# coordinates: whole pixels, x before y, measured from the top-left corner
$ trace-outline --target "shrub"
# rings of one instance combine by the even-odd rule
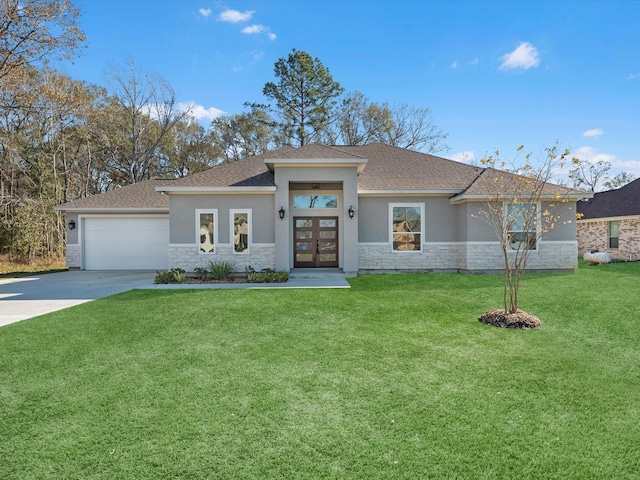
[[[198,267],[194,269],[194,272],[196,276],[199,280],[207,280],[209,276],[209,272],[206,268]]]
[[[155,276],[154,283],[159,284],[182,283],[186,277],[186,273],[185,270],[178,268],[174,268],[169,271],[165,272],[157,271]]]
[[[186,274],[185,270],[178,268],[174,268],[169,272],[171,273],[173,277],[173,281],[176,283],[181,283],[185,280],[186,276]]]
[[[231,275],[235,270],[235,263],[227,261],[220,261],[218,262],[214,261],[210,261],[208,270],[211,277],[216,280],[223,280],[231,276]]]
[[[169,271],[170,272],[163,272],[157,271],[156,274],[154,281],[155,284],[166,284],[173,283],[174,279],[173,273]]]
[[[249,282],[254,283],[283,283],[287,281],[289,277],[289,273],[283,270],[281,271],[275,271],[271,269],[265,269],[259,272],[253,271],[249,273],[247,278]]]

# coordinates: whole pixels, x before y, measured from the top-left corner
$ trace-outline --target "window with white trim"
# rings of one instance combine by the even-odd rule
[[[211,254],[215,252],[217,241],[217,210],[198,210],[196,212],[196,242],[199,246],[199,252],[202,254]]]
[[[609,221],[609,248],[619,248],[619,221]]]
[[[507,212],[506,219],[507,225],[508,245],[511,250],[535,250],[537,247],[537,230],[538,220],[537,215],[538,209],[536,203],[508,203],[506,206]]]
[[[397,252],[418,251],[422,251],[422,243],[424,232],[424,203],[417,204],[389,204],[390,233],[389,233],[392,246],[392,250]]]
[[[248,254],[251,241],[252,228],[251,215],[251,209],[247,210],[230,210],[230,222],[231,220],[230,231],[232,232],[233,254]]]

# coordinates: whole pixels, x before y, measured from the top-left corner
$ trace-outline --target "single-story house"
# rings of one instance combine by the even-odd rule
[[[180,268],[190,271],[214,261],[232,261],[240,271],[246,268],[284,270],[325,267],[342,269],[346,275],[370,272],[410,271],[501,272],[504,261],[495,231],[477,215],[497,171],[387,145],[337,146],[311,144],[301,147],[285,147],[175,180],[151,180],[64,204],[57,208],[66,212],[68,225],[66,255],[68,267],[84,269],[159,269]],[[586,193],[565,188],[567,202],[556,227],[538,240],[526,240],[532,251],[527,268],[533,271],[573,271],[577,266],[578,248],[576,238],[575,205]],[[540,213],[553,203],[558,186],[533,207]],[[513,232],[514,240],[524,232]]]
[[[588,200],[577,202],[577,212],[583,216],[577,223],[578,246],[580,255],[592,250],[597,250],[610,253],[613,258],[629,260],[640,260],[640,179],[636,179],[628,184],[617,189],[596,193]]]

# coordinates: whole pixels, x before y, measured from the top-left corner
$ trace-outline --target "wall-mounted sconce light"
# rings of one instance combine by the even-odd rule
[[[280,210],[278,211],[280,220],[283,220],[285,216],[285,212],[284,207],[281,206]]]
[[[348,210],[348,212],[349,218],[353,219],[356,213],[354,208],[352,207],[354,206],[350,206]]]
[[[76,226],[76,224],[74,220],[70,220],[68,223],[68,226],[69,230],[74,230]]]

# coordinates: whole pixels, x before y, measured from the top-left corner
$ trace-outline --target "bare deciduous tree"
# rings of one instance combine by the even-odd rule
[[[98,130],[105,150],[109,157],[109,166],[114,178],[118,177],[121,183],[136,183],[149,178],[162,169],[162,156],[161,145],[173,127],[189,115],[189,111],[181,111],[177,109],[175,92],[167,81],[161,78],[137,72],[133,62],[129,60],[126,72],[119,69],[114,70],[111,76],[111,95],[102,117],[102,124]]]
[[[560,152],[554,147],[545,149],[545,156],[534,164],[529,154],[523,155],[523,147],[519,147],[517,156],[511,161],[503,160],[499,152],[480,160],[486,168],[474,184],[475,193],[482,197],[482,208],[473,216],[483,220],[492,228],[499,242],[504,269],[503,308],[504,313],[514,314],[518,312],[519,289],[520,281],[526,270],[531,253],[538,249],[540,240],[558,225],[575,221],[570,214],[574,210],[568,200],[569,196],[581,195],[579,191],[551,183],[565,165],[570,162],[577,165],[578,159],[569,159],[569,151]]]

